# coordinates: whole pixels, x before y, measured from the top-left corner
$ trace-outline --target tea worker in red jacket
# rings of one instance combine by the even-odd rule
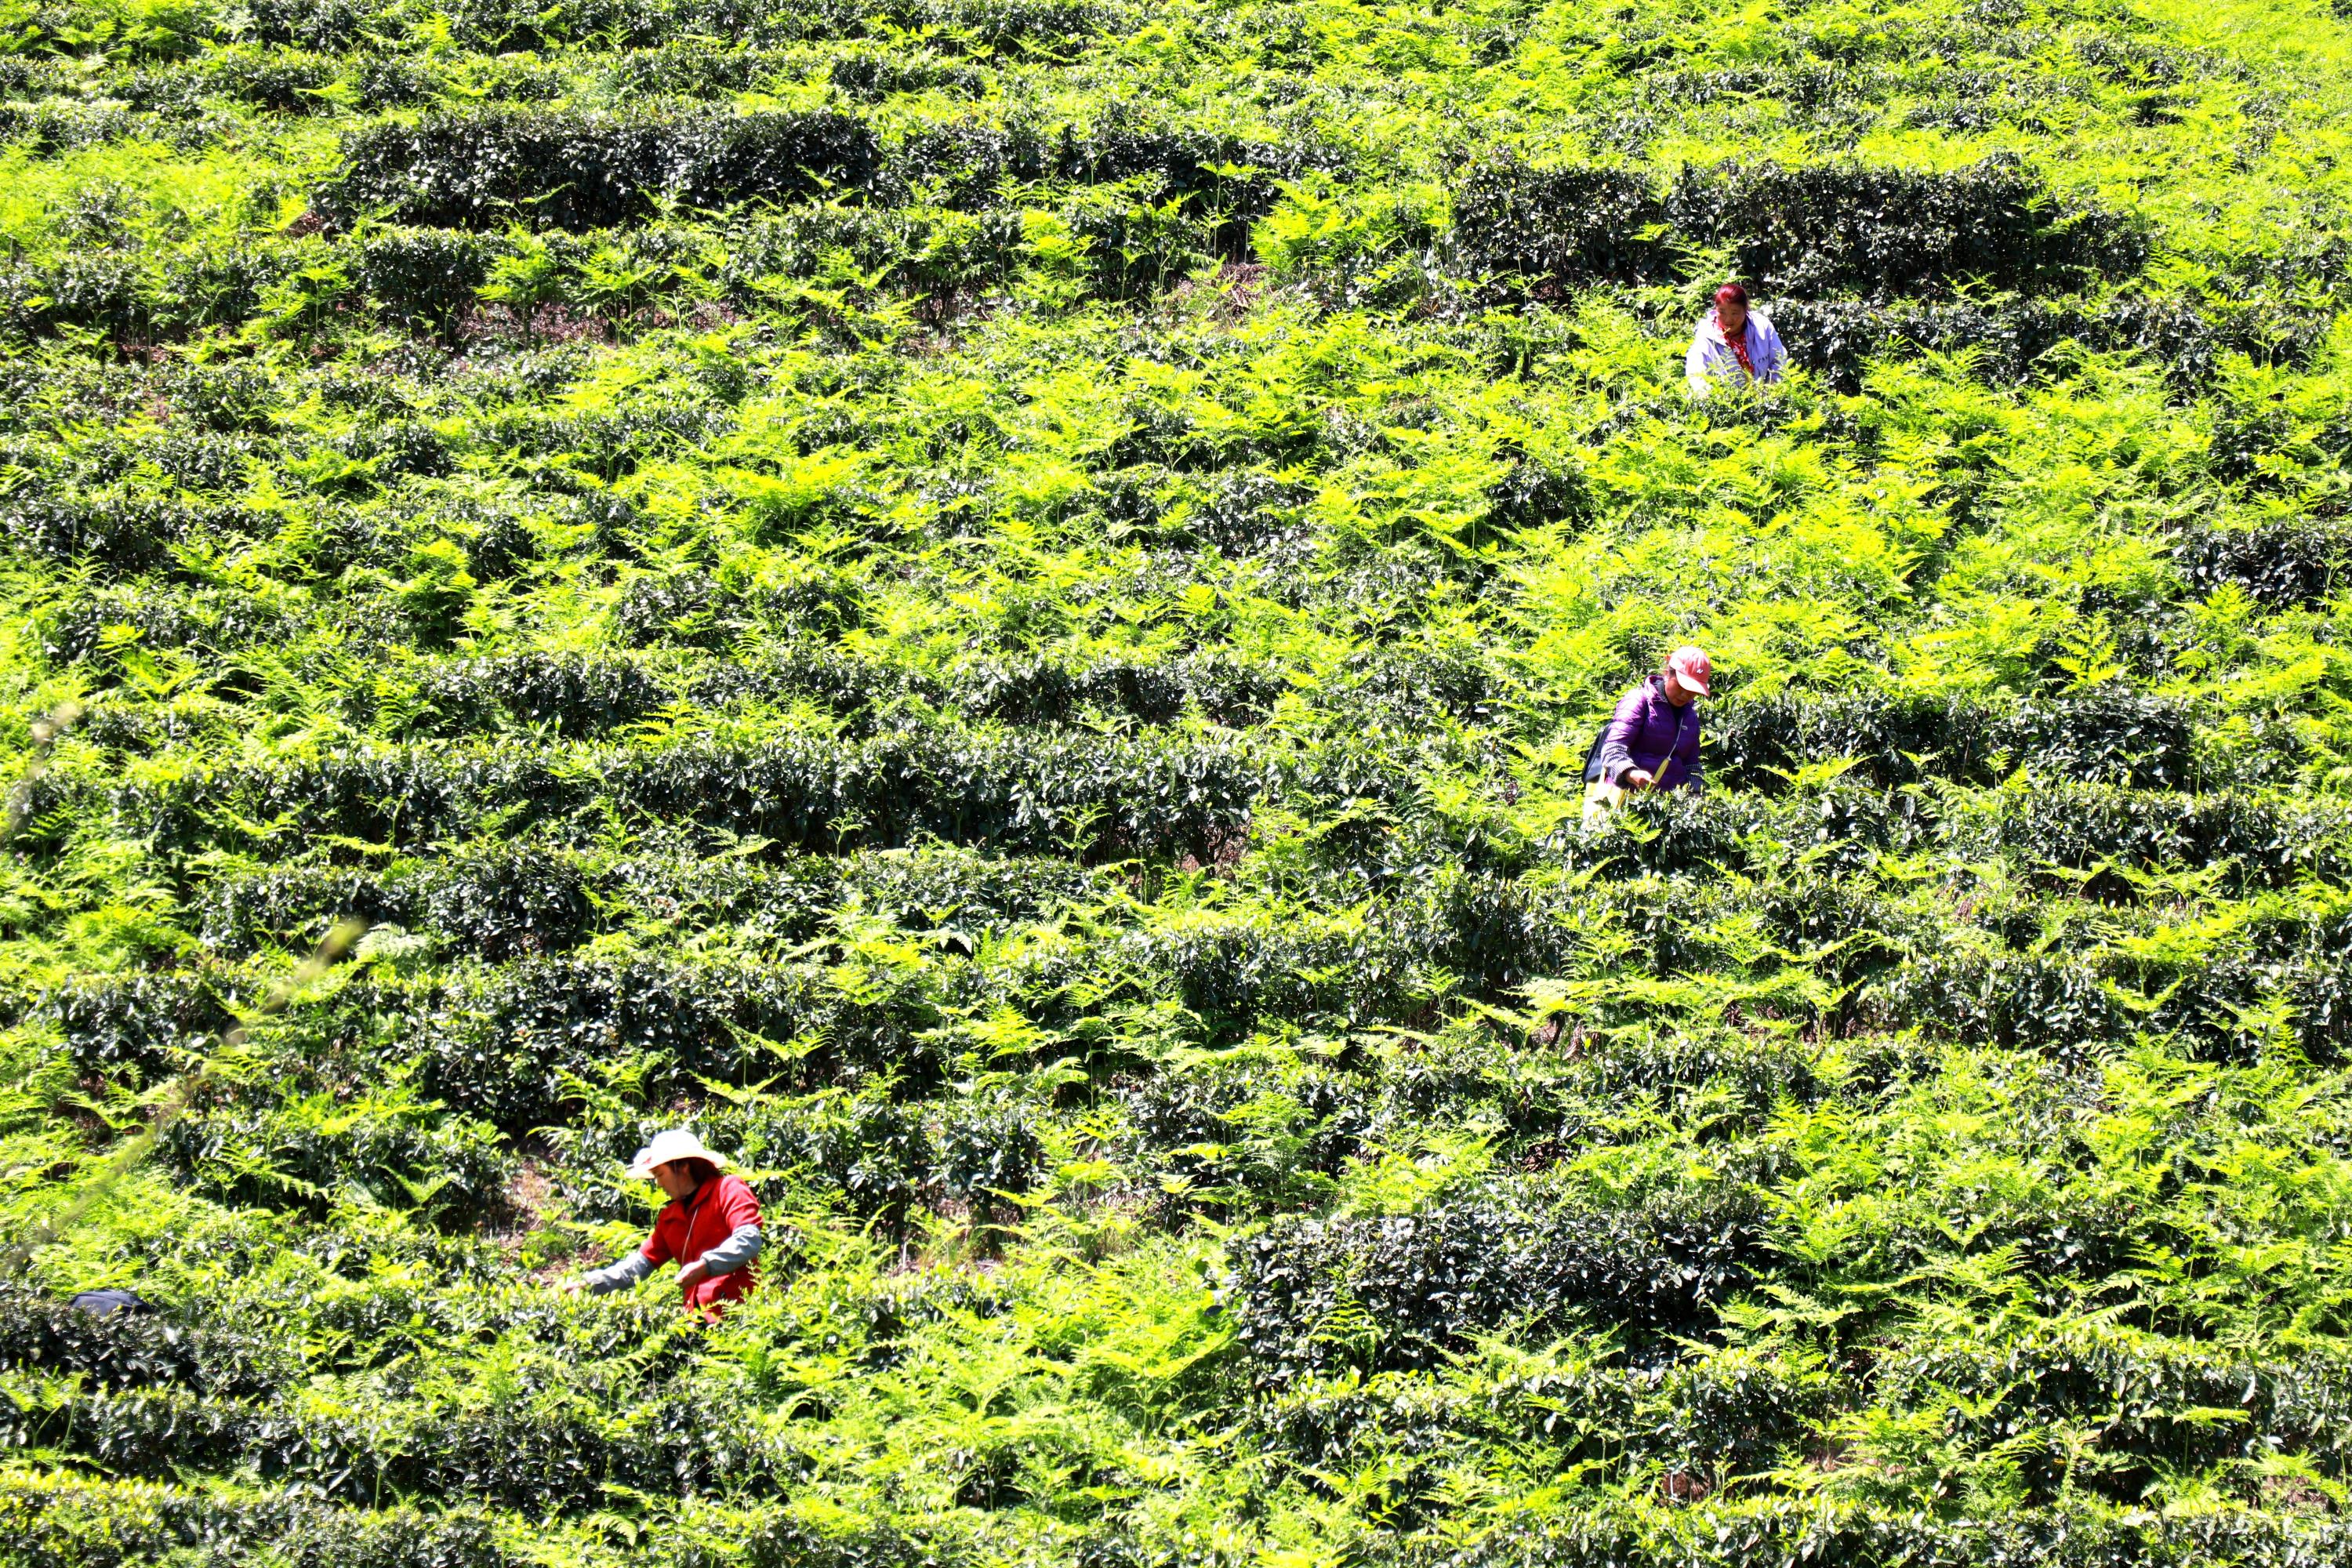
[[[600,1293],[635,1286],[667,1261],[680,1262],[679,1280],[686,1307],[716,1320],[727,1304],[749,1295],[757,1284],[753,1263],[763,1247],[759,1202],[745,1181],[723,1169],[726,1161],[706,1148],[693,1131],[680,1129],[662,1131],[637,1153],[625,1173],[633,1179],[651,1178],[670,1199],[656,1218],[652,1233],[642,1247],[607,1267],[563,1282],[565,1291]]]
[[[1701,721],[1696,699],[1711,694],[1712,664],[1703,649],[1686,645],[1673,651],[1663,668],[1622,697],[1610,721],[1596,739],[1586,759],[1583,822],[1587,829],[1599,829],[1630,793],[1650,790],[1704,789],[1703,764],[1700,757]]]
[[[1786,351],[1773,326],[1762,313],[1750,309],[1745,287],[1732,281],[1716,290],[1713,310],[1698,322],[1686,359],[1686,375],[1693,395],[1705,398],[1718,382],[1740,388],[1780,382],[1786,371]]]

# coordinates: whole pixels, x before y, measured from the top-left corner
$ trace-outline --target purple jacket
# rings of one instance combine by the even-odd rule
[[[1662,677],[1654,673],[1622,699],[1601,738],[1594,761],[1588,765],[1587,780],[1601,778],[1616,784],[1624,771],[1637,766],[1652,774],[1657,788],[1669,789],[1684,786],[1705,787],[1700,753],[1701,722],[1696,700],[1677,709],[1665,695]]]

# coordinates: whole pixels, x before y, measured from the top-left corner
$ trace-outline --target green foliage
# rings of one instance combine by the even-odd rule
[[[2352,353],[2336,300],[2352,232],[2346,19],[2318,5],[1810,0],[1768,12],[1482,1],[1418,11],[1299,0],[1139,7],[1117,0],[26,0],[0,40],[0,1563],[908,1568],[936,1564],[2302,1564],[2344,1560],[2352,1362],[2352,677],[2341,615]],[[669,1275],[625,1298],[553,1289],[641,1239],[655,1203],[625,1162],[677,1124],[732,1155],[765,1206],[759,1289],[714,1325],[680,1314]],[[1587,830],[1581,767],[1618,694],[1684,641],[1714,652],[1704,794],[1645,798]],[[1798,373],[1759,395],[1687,397],[1681,359],[1712,287],[1737,273],[1779,325]],[[127,1286],[157,1310],[94,1319],[65,1297]]]

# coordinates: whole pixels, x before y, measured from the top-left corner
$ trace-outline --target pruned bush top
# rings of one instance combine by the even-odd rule
[[[320,194],[320,208],[341,216],[451,228],[501,227],[511,222],[569,230],[605,227],[645,217],[665,201],[697,208],[804,197],[826,190],[861,188],[876,175],[879,152],[872,131],[854,117],[836,113],[653,113],[622,116],[537,110],[486,110],[429,116],[415,124],[381,123],[348,139],[341,168]]]
[[[1305,1562],[1429,1568],[2325,1568],[2352,1557],[2352,338],[2341,136],[2352,5],[1936,0],[1711,11],[1663,0],[21,0],[0,51],[0,1568],[1225,1568]],[[631,1157],[688,1128],[754,1189],[763,1218],[756,1290],[715,1322],[682,1312],[677,1274],[590,1291],[668,1202]],[[1612,706],[1687,642],[1713,656],[1701,787],[1589,800],[1583,765]],[[1737,276],[1780,329],[1790,374],[1763,387],[1684,384],[1696,317]],[[152,1305],[101,1321],[68,1304],[100,1288]]]
[[[1455,246],[1463,261],[1475,269],[1563,283],[1659,281],[1678,276],[1680,243],[1731,247],[1738,274],[1771,294],[1940,295],[1965,284],[2026,293],[2054,293],[2138,270],[2147,243],[2137,226],[2112,212],[2061,206],[2021,166],[1998,160],[1947,174],[1855,166],[1728,165],[1685,172],[1662,195],[1633,173],[1593,167],[1535,168],[1509,156],[1475,166],[1455,199]]]

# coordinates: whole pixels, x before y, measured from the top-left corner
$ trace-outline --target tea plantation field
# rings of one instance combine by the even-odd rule
[[[0,0],[0,1563],[678,1568],[2326,1568],[2352,1550],[2352,6],[2344,0]],[[680,1313],[674,1274],[602,1298],[556,1289],[642,1238],[656,1198],[621,1168],[652,1131],[685,1124],[739,1161],[768,1216],[759,1292],[708,1330]],[[1580,825],[1585,748],[1621,692],[1685,641],[1714,653],[1706,789]],[[1797,366],[1780,387],[1692,400],[1682,352],[1715,284],[1745,278]],[[66,1300],[130,1288],[159,1310],[97,1320]]]

